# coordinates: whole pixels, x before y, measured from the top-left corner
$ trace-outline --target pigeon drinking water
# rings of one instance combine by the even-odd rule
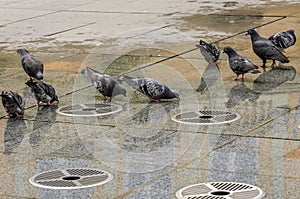
[[[11,91],[7,92],[2,91],[1,98],[2,96],[2,103],[8,115],[7,116],[12,118],[15,117],[23,117],[25,108],[25,100],[17,93]]]
[[[238,75],[232,80],[238,80],[239,75],[242,75],[242,82],[244,79],[244,74],[249,72],[254,74],[259,73],[260,73],[257,66],[255,65],[249,60],[247,58],[240,55],[232,48],[228,46],[224,47],[224,53],[226,53],[228,55],[229,59],[229,63],[230,67],[235,74]]]
[[[92,83],[95,87],[104,97],[104,101],[106,101],[108,96],[109,98],[110,96],[110,103],[112,99],[112,98],[118,95],[122,95],[126,96],[126,90],[120,86],[118,82],[113,78],[110,76],[106,74],[101,73],[95,70],[88,67],[85,68],[81,70],[81,72],[84,75],[88,78],[89,78]]]
[[[273,35],[268,38],[270,40],[282,51],[287,48],[293,46],[296,42],[296,37],[294,31],[295,30],[290,30],[283,32],[279,32]]]
[[[46,83],[42,81],[38,81],[28,80],[25,84],[29,86],[34,94],[35,98],[37,101],[37,106],[53,106],[57,104],[58,102],[58,97],[55,90],[51,85]],[[43,103],[40,103],[41,102]]]
[[[21,58],[21,63],[23,68],[25,72],[29,75],[30,79],[34,78],[38,80],[42,80],[43,78],[43,72],[44,68],[43,63],[32,55],[25,49],[18,49],[17,52],[20,56]]]
[[[266,60],[272,60],[273,62],[271,66],[272,66],[272,69],[276,64],[275,62],[276,60],[283,63],[288,63],[289,61],[288,59],[273,42],[265,38],[263,38],[253,29],[251,29],[247,31],[249,32],[247,33],[251,35],[252,48],[256,55],[262,59],[263,63],[262,67],[264,70],[265,72],[266,64]]]
[[[128,85],[145,95],[154,102],[160,102],[162,98],[163,99],[171,99],[175,98],[179,99],[179,94],[176,90],[171,89],[164,84],[156,80],[149,78],[138,77],[134,78],[128,76],[124,76],[120,78],[120,82],[128,84]]]

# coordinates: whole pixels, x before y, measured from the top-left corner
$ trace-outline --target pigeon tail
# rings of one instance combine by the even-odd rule
[[[253,70],[248,71],[253,74],[257,74],[262,72],[257,69],[253,69]]]
[[[276,60],[277,60],[282,63],[289,63],[290,62],[288,58],[283,54],[280,52],[280,56],[278,56]]]
[[[139,88],[138,82],[135,80],[133,79],[136,79],[131,77],[124,75],[126,76],[123,76],[119,79],[120,83],[123,83],[121,84],[125,83],[130,86],[131,86],[135,89]]]
[[[28,50],[27,52],[27,50],[23,48],[24,49],[17,49],[17,52],[20,56],[21,57],[25,55],[30,54]]]
[[[173,93],[175,95],[175,99],[176,97],[179,101],[180,100],[179,93],[176,91],[172,89],[170,89]]]

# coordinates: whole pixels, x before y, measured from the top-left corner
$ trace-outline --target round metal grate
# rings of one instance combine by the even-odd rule
[[[29,179],[29,182],[35,186],[43,188],[54,189],[75,189],[91,187],[101,185],[106,183],[112,180],[113,178],[112,174],[102,170],[91,169],[85,168],[68,168],[70,169],[58,170],[54,170],[41,173],[34,176]]]
[[[220,124],[229,123],[238,120],[240,117],[240,115],[228,111],[216,110],[201,110],[197,112],[188,112],[176,114],[176,115],[172,117],[172,120],[176,122],[187,124],[205,125],[209,125]]]
[[[122,107],[119,105],[108,103],[102,103],[98,104],[78,104],[60,107],[61,108],[57,109],[57,113],[67,116],[101,116],[113,114],[118,112],[122,110]]]
[[[204,183],[191,185],[183,188],[177,191],[176,194],[177,198],[182,199],[259,199],[264,197],[264,192],[259,188],[255,186],[243,183],[231,182],[210,182],[208,183]]]

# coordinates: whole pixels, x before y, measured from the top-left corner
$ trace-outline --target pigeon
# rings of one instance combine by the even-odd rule
[[[37,106],[55,106],[59,102],[58,97],[56,94],[56,92],[53,86],[42,81],[38,81],[28,80],[25,84],[29,86],[31,89],[32,93],[34,93],[35,98],[37,101]],[[43,103],[40,103],[41,102]]]
[[[30,79],[34,78],[38,80],[42,80],[43,79],[43,75],[44,67],[43,63],[32,55],[25,49],[18,49],[17,52],[20,55],[21,59],[22,66],[25,72],[29,75]]]
[[[201,78],[199,87],[196,90],[196,91],[202,93],[200,94],[204,94],[206,90],[214,85],[217,81],[221,79],[221,76],[219,68],[217,64],[215,63],[209,63],[205,70],[204,71]]]
[[[199,45],[196,45],[200,50],[201,53],[207,62],[210,63],[216,62],[219,58],[221,50],[216,46],[211,44],[209,44],[202,40],[200,40]]]
[[[276,60],[283,63],[288,63],[289,61],[288,59],[273,42],[265,38],[260,37],[258,33],[253,29],[249,29],[247,33],[251,35],[252,47],[256,55],[262,59],[263,63],[262,67],[264,70],[265,72],[266,64],[266,60],[272,60],[273,62],[271,66],[272,68],[276,65],[275,60]]]
[[[175,98],[180,99],[179,97],[179,93],[175,90],[171,89],[164,84],[156,80],[149,78],[138,77],[134,78],[128,76],[124,76],[119,79],[120,83],[125,83],[148,97],[153,102],[161,102],[161,99],[171,99]]]
[[[2,96],[2,103],[8,115],[7,116],[7,117],[12,118],[19,117],[23,117],[25,108],[25,100],[17,93],[10,91],[6,92],[2,91],[1,98]]]
[[[242,81],[245,79],[244,74],[249,72],[253,74],[261,73],[258,69],[258,67],[245,57],[241,56],[232,48],[228,46],[227,46],[223,49],[225,54],[227,54],[229,58],[229,63],[230,67],[235,74],[237,75],[236,77],[231,80],[233,80],[237,81],[239,78],[240,73],[242,76]]]
[[[296,37],[294,31],[295,30],[290,30],[283,32],[279,32],[269,37],[268,39],[271,41],[282,51],[287,48],[294,45],[296,42]]]
[[[118,95],[122,95],[126,97],[126,90],[120,86],[119,82],[110,76],[106,74],[101,73],[91,68],[87,67],[83,69],[82,68],[81,73],[91,80],[92,83],[95,87],[104,97],[104,102],[106,102],[108,96],[110,98],[109,102],[111,102],[112,98]]]

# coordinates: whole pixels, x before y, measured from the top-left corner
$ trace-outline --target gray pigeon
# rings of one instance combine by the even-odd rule
[[[282,51],[287,48],[294,45],[296,42],[296,37],[294,31],[295,30],[290,30],[283,32],[279,32],[273,35],[268,38],[270,40]]]
[[[25,100],[17,93],[11,91],[7,92],[2,91],[1,98],[2,96],[2,103],[8,115],[7,116],[12,118],[17,117],[23,117],[25,108]]]
[[[81,70],[81,72],[84,75],[88,78],[89,78],[92,83],[95,87],[104,97],[104,101],[106,101],[108,96],[111,99],[109,100],[111,103],[112,98],[118,95],[122,95],[126,96],[126,90],[120,86],[120,85],[115,79],[110,76],[106,74],[101,73],[95,70],[88,67],[85,68]]]
[[[200,50],[201,53],[207,62],[210,63],[216,62],[219,58],[220,54],[220,49],[216,46],[208,43],[202,40],[200,40],[199,45],[196,45]]]
[[[230,67],[235,74],[238,75],[232,80],[238,80],[239,75],[242,75],[242,82],[244,79],[244,74],[249,72],[253,74],[261,73],[260,72],[257,66],[255,65],[249,60],[245,57],[241,56],[232,48],[228,46],[224,47],[224,53],[226,53],[228,55],[229,59],[229,63]]]
[[[141,77],[133,78],[128,76],[124,76],[120,78],[120,82],[128,84],[128,85],[145,95],[149,98],[154,102],[160,102],[162,98],[163,99],[171,99],[175,98],[179,99],[179,94],[176,90],[171,89],[164,84],[156,80],[149,78],[145,78]]]
[[[43,74],[44,68],[43,63],[32,55],[25,49],[18,49],[17,52],[20,55],[21,59],[22,66],[25,72],[29,75],[30,79],[33,78],[37,79],[38,80],[42,80],[43,78]]]
[[[50,85],[42,81],[38,81],[28,80],[25,84],[29,86],[34,94],[35,98],[37,101],[37,106],[55,106],[59,101],[58,102],[58,97],[54,88]],[[40,103],[41,102],[43,103]]]
[[[273,62],[271,66],[272,66],[272,68],[276,65],[275,60],[276,60],[283,63],[288,63],[289,61],[287,57],[283,54],[282,53],[278,47],[271,41],[265,38],[260,37],[258,33],[253,29],[249,29],[247,33],[251,35],[252,47],[256,55],[262,59],[263,63],[262,67],[264,70],[265,72],[266,64],[266,60],[272,60]]]

